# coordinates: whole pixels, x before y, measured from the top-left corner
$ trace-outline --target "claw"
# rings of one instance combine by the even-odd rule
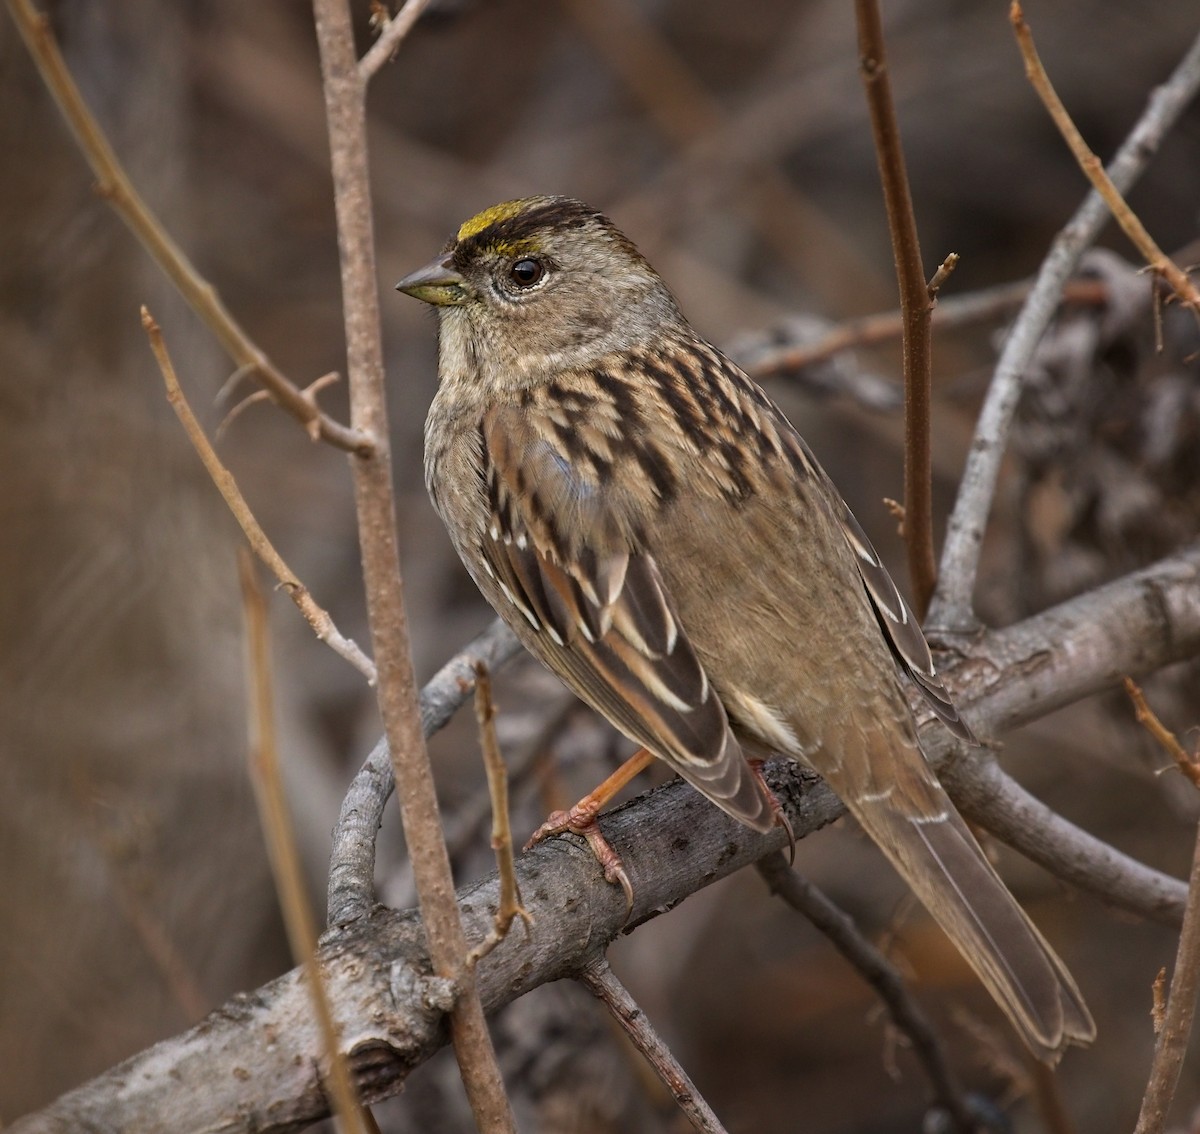
[[[784,828],[789,844],[789,865],[794,867],[797,843],[793,827],[788,817],[782,807],[772,794],[776,822]]]
[[[626,900],[626,923],[632,914],[634,902],[634,892],[631,882],[620,858],[601,833],[598,825],[594,820],[583,829],[572,829],[586,839],[597,860],[603,868],[606,881],[612,884],[619,884],[623,889]]]
[[[749,761],[751,769],[767,796],[776,824],[783,827],[787,837],[789,846],[789,865],[794,865],[797,843],[793,827],[787,815],[775,794],[767,783],[762,772],[762,762],[758,760]]]
[[[614,885],[619,884],[624,892],[626,900],[626,922],[632,913],[634,901],[634,892],[631,882],[619,856],[603,836],[596,820],[597,808],[586,799],[567,811],[554,811],[533,834],[524,846],[525,851],[555,835],[569,832],[585,839],[603,870],[606,881]]]

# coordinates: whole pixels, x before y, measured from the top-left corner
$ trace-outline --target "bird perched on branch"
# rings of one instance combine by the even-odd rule
[[[936,673],[923,633],[857,522],[801,437],[757,384],[691,329],[659,275],[604,215],[573,199],[539,196],[500,204],[465,222],[440,256],[396,286],[437,308],[440,319],[439,387],[426,423],[426,480],[434,504],[474,582],[529,650],[612,723],[735,818],[760,831],[770,829],[780,812],[756,767],[775,752],[806,763],[828,782],[962,952],[1036,1056],[1053,1062],[1067,1044],[1091,1041],[1094,1025],[1074,980],[993,870],[923,756],[900,674],[907,674],[954,735],[974,740]],[[623,873],[593,824],[600,800],[594,796],[541,832],[571,829],[592,837],[611,880]]]

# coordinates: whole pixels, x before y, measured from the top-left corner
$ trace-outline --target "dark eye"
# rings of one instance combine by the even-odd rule
[[[545,268],[541,261],[533,258],[524,258],[514,262],[509,270],[509,278],[516,285],[523,288],[530,287],[539,282],[545,273]]]

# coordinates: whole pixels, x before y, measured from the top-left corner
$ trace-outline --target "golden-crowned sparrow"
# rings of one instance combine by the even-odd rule
[[[899,674],[907,674],[952,733],[972,739],[936,673],[921,630],[858,524],[801,437],[761,389],[689,326],[661,278],[605,216],[571,198],[537,197],[498,205],[465,222],[441,256],[396,286],[437,308],[440,318],[439,388],[426,423],[426,479],[433,502],[475,583],[528,649],[592,706],[732,816],[761,831],[775,823],[773,800],[750,762],[778,752],[804,762],[826,779],[967,958],[1032,1051],[1052,1062],[1067,1043],[1092,1040],[1095,1025],[1072,978],[991,867],[924,759]]]

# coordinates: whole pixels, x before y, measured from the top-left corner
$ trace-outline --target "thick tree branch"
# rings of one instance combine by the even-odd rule
[[[326,1112],[316,1073],[320,1044],[300,977],[291,972],[247,997],[238,997],[194,1029],[146,1051],[11,1127],[13,1134],[44,1134],[86,1128],[97,1134],[142,1130],[278,1132],[312,1120]],[[985,736],[1002,732],[1118,681],[1122,673],[1143,674],[1200,653],[1200,544],[1169,559],[977,642],[973,657],[945,669],[949,680],[971,709],[971,724]],[[325,937],[321,958],[360,1095],[369,1102],[397,1091],[409,1071],[446,1043],[447,983],[433,976],[418,915],[378,909]],[[494,1011],[539,984],[579,973],[623,929],[626,910],[621,890],[604,883],[589,852],[577,840],[551,839],[518,859],[517,875],[534,921],[529,934],[510,935],[477,967],[478,990],[486,1010]],[[782,830],[759,836],[721,813],[677,780],[604,817],[604,832],[621,855],[635,885],[634,926],[669,909],[695,891],[782,847]],[[797,837],[807,835],[836,818],[843,809],[831,792],[794,763],[777,763],[768,767],[769,780],[784,804]],[[490,932],[500,891],[494,876],[458,894],[467,940],[478,943]],[[1119,902],[1127,907],[1178,924],[1187,887],[1141,867],[1173,901]],[[935,761],[943,761],[949,748],[932,724],[922,732]],[[256,1066],[253,1079],[237,1078],[237,1067]],[[1118,874],[1129,865],[1126,860],[1101,865]]]

